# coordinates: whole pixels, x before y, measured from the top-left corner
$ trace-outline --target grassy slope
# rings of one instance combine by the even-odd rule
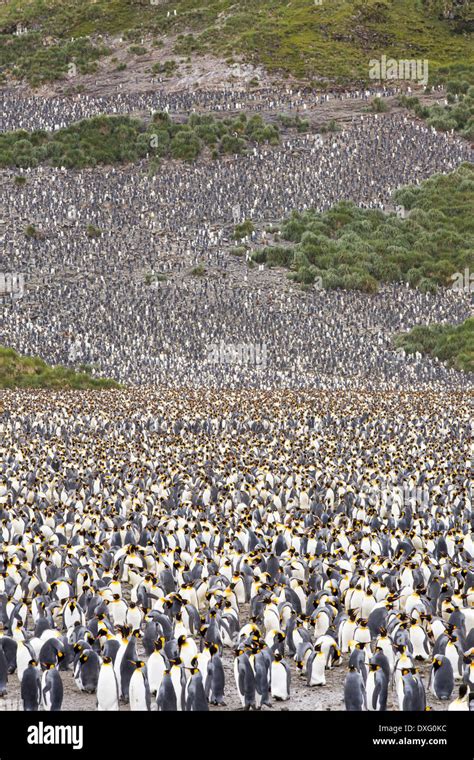
[[[125,116],[102,116],[84,120],[55,132],[36,131],[30,132],[22,130],[0,134],[0,166],[34,167],[42,163],[69,168],[82,168],[99,164],[113,164],[135,161],[148,155],[153,157],[192,161],[205,149],[209,149],[214,159],[224,154],[244,153],[251,144],[258,143],[279,144],[279,132],[277,127],[263,121],[259,114],[250,118],[244,113],[234,118],[216,119],[211,115],[191,115],[185,123],[178,123],[163,113],[156,113],[149,125],[142,121]],[[294,123],[300,131],[307,128],[307,122],[300,120]]]
[[[29,388],[60,388],[83,389],[116,388],[121,387],[112,380],[91,377],[88,373],[84,372],[79,373],[61,366],[51,367],[38,357],[25,357],[21,356],[11,348],[0,346],[0,388],[12,388],[16,387]]]
[[[395,340],[395,344],[410,353],[418,352],[436,357],[450,366],[463,371],[474,372],[474,318],[472,317],[461,324],[456,326],[436,324],[429,326],[416,326],[410,332],[399,335]]]
[[[436,11],[430,9],[420,0],[366,0],[362,3],[351,0],[322,0],[322,5],[315,5],[313,0],[206,0],[159,0],[156,6],[147,0],[8,0],[0,9],[0,30],[10,33],[18,22],[26,23],[29,29],[39,29],[44,36],[65,40],[75,37],[100,33],[113,34],[136,30],[157,35],[193,33],[197,42],[190,45],[187,39],[182,40],[178,50],[185,55],[195,44],[201,52],[209,51],[228,57],[234,53],[243,54],[245,59],[264,64],[270,70],[283,70],[304,78],[327,77],[343,81],[368,78],[368,60],[383,54],[397,58],[428,58],[433,69],[443,64],[473,61],[472,47],[468,35],[454,33],[455,22],[440,20]],[[167,18],[167,12],[175,9],[178,15]]]
[[[465,163],[449,175],[435,175],[418,186],[411,186],[398,190],[394,195],[395,203],[403,205],[410,213],[407,219],[400,219],[377,210],[362,209],[349,202],[340,202],[324,213],[309,210],[302,213],[295,212],[280,225],[280,245],[257,249],[253,254],[254,260],[272,266],[283,266],[293,271],[290,276],[300,282],[310,284],[320,277],[324,288],[355,288],[372,292],[376,290],[378,282],[405,281],[422,289],[430,290],[439,285],[453,285],[453,274],[474,266],[474,225],[472,215],[474,192],[474,166]]]

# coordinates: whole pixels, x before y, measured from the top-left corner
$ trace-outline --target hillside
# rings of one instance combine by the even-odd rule
[[[88,372],[78,372],[61,366],[51,367],[38,357],[23,357],[11,348],[0,346],[0,388],[30,388],[77,389],[120,388],[119,384],[112,380],[92,377]]]
[[[427,326],[416,326],[409,332],[397,336],[395,344],[409,353],[417,352],[435,357],[458,370],[469,372],[474,372],[474,318],[469,318],[464,323],[455,326],[443,324],[438,324]]]
[[[280,224],[274,239],[278,244],[255,249],[252,256],[255,263],[264,263],[269,267],[284,267],[290,270],[290,278],[307,285],[319,280],[326,289],[356,289],[375,293],[379,283],[401,281],[425,291],[434,291],[438,285],[451,286],[454,274],[473,267],[473,226],[472,222],[473,180],[473,166],[465,163],[449,175],[435,175],[419,185],[402,188],[393,194],[393,202],[405,208],[405,219],[376,209],[359,208],[353,203],[342,201],[329,210],[322,213],[312,210],[294,213]]]
[[[75,63],[80,73],[93,72],[99,59],[109,56],[113,61],[114,39],[124,35],[130,42],[132,53],[139,56],[147,46],[160,47],[165,36],[175,38],[174,53],[186,58],[205,53],[262,64],[268,71],[292,75],[298,78],[321,83],[328,80],[342,82],[368,80],[369,60],[384,55],[398,59],[428,58],[432,72],[444,64],[468,63],[474,59],[468,33],[472,25],[472,11],[468,3],[431,0],[370,0],[366,2],[343,0],[293,0],[289,2],[278,0],[209,0],[204,4],[199,0],[67,0],[7,0],[0,8],[0,65],[5,77],[27,78],[34,85],[66,76],[71,63]],[[100,34],[108,39],[97,39]]]

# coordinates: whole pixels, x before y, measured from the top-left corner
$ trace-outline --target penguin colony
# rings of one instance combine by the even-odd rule
[[[457,393],[366,393],[175,390],[141,390],[96,392],[4,391],[0,419],[0,706],[17,697],[23,710],[59,710],[85,704],[102,711],[204,711],[209,709],[320,708],[324,694],[337,684],[332,710],[474,710],[474,514],[472,506],[470,445],[472,395]]]

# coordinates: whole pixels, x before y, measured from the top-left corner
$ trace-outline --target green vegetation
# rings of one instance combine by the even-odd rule
[[[99,228],[92,224],[88,224],[86,231],[87,237],[94,239],[98,238],[101,236],[102,232]]]
[[[206,269],[204,265],[203,264],[199,264],[191,270],[190,274],[193,276],[200,277],[204,276],[206,273]]]
[[[33,224],[29,224],[25,229],[25,236],[29,238],[35,239],[38,235],[36,228]]]
[[[243,245],[239,245],[241,246],[236,246],[232,247],[229,251],[230,254],[237,257],[242,257],[245,255],[247,248]]]
[[[144,46],[138,45],[131,45],[128,51],[134,55],[139,56],[145,55],[148,51]]]
[[[424,5],[432,14],[442,18],[449,19],[454,22],[454,28],[457,33],[467,32],[472,30],[472,10],[470,0],[422,0]]]
[[[169,60],[162,63],[154,63],[151,69],[153,75],[157,75],[162,74],[168,76],[175,72],[177,68],[177,64],[175,60]]]
[[[461,69],[457,72],[449,72],[444,76],[438,76],[437,81],[446,85],[448,105],[435,104],[430,106],[422,105],[417,97],[400,96],[399,101],[401,105],[410,109],[420,118],[425,119],[429,125],[440,131],[447,131],[454,130],[458,132],[464,137],[470,140],[474,140],[474,67]]]
[[[283,126],[287,128],[294,128],[300,133],[304,133],[310,131],[310,122],[306,119],[301,119],[300,115],[293,116],[282,115],[277,118]]]
[[[246,237],[250,235],[254,230],[254,226],[251,220],[245,220],[245,221],[235,226],[233,234],[233,238],[236,240],[241,240]]]
[[[337,123],[335,119],[331,119],[330,121],[320,127],[320,133],[324,134],[325,133],[330,132],[332,133],[340,131],[340,128]]]
[[[248,118],[245,112],[234,118],[217,119],[210,115],[192,114],[184,124],[173,120],[168,114],[157,112],[150,124],[127,116],[100,116],[84,120],[55,132],[21,130],[0,134],[0,167],[14,166],[23,168],[46,164],[68,168],[81,168],[103,164],[112,164],[136,161],[146,156],[189,161],[196,159],[203,150],[208,148],[214,157],[225,154],[245,153],[251,143],[263,143],[276,144],[280,141],[278,127],[265,123],[258,114]]]
[[[417,352],[435,357],[458,370],[469,372],[474,372],[474,317],[471,317],[461,324],[455,326],[443,324],[438,324],[427,326],[416,326],[409,332],[396,336],[395,345],[411,354]]]
[[[32,86],[36,87],[48,82],[69,77],[73,77],[77,74],[87,74],[96,70],[98,59],[110,54],[111,50],[102,44],[96,44],[85,38],[66,41],[51,45],[43,45],[43,35],[37,31],[18,35],[0,34],[0,70],[3,74],[3,79],[7,73],[18,79],[26,79]]]
[[[38,357],[27,357],[21,356],[11,348],[0,346],[0,388],[44,388],[59,389],[63,388],[84,389],[119,388],[119,384],[112,380],[92,377],[89,371],[78,372],[62,366],[51,367]],[[90,369],[85,366],[84,369]]]
[[[453,63],[449,65],[440,67],[433,71],[430,71],[429,80],[429,86],[442,84],[442,85],[447,87],[448,83],[453,81],[458,82],[468,81],[470,85],[474,84],[474,63],[462,62],[464,63]]]
[[[387,102],[383,99],[379,97],[375,97],[371,102],[370,106],[370,110],[374,113],[383,113],[389,111],[389,106]]]
[[[384,55],[398,59],[415,58],[428,58],[433,71],[444,65],[472,60],[472,50],[468,35],[460,33],[468,29],[472,14],[466,0],[454,4],[452,0],[334,0],[316,5],[313,0],[238,0],[206,0],[164,0],[155,5],[148,0],[8,0],[0,6],[1,64],[5,73],[27,78],[34,84],[64,76],[73,51],[77,56],[79,67],[93,63],[96,55],[107,55],[104,50],[85,53],[67,49],[67,45],[90,44],[88,36],[121,34],[135,44],[146,34],[157,38],[172,34],[177,35],[175,54],[187,56],[196,53],[214,53],[228,60],[235,56],[264,66],[269,70],[292,74],[298,78],[328,84],[332,82],[368,81],[368,60]],[[28,32],[17,37],[14,33],[19,21],[26,27]],[[453,4],[452,19],[446,10]],[[38,64],[42,56],[46,64],[43,68]]]
[[[474,192],[474,166],[465,163],[450,175],[435,175],[420,185],[400,189],[393,196],[394,203],[403,206],[410,212],[408,218],[403,219],[394,214],[386,214],[378,210],[362,209],[350,202],[341,202],[322,214],[316,211],[294,212],[280,227],[280,240],[288,242],[255,250],[252,255],[254,262],[291,269],[290,277],[299,283],[310,284],[320,277],[324,288],[359,289],[366,292],[376,292],[379,283],[401,281],[425,291],[435,290],[438,285],[452,285],[452,275],[474,267],[474,221],[472,215]]]

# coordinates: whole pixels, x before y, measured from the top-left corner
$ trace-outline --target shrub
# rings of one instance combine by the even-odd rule
[[[450,366],[461,371],[474,372],[474,318],[472,317],[455,326],[442,324],[438,324],[427,326],[417,326],[407,333],[399,334],[394,340],[396,346],[403,348],[408,354],[417,352],[436,357]]]
[[[235,226],[233,234],[234,239],[240,240],[250,235],[254,230],[254,226],[251,220],[247,220]]]
[[[379,97],[375,97],[372,101],[370,105],[370,110],[375,113],[381,113],[388,112],[390,109],[388,103],[383,99]]]
[[[95,239],[101,236],[102,232],[99,228],[92,224],[88,224],[86,231],[87,237],[93,239]]]
[[[0,388],[59,388],[82,389],[96,389],[119,388],[119,384],[112,380],[91,376],[92,367],[82,365],[82,372],[76,372],[72,369],[61,366],[51,367],[38,357],[23,357],[11,348],[0,346]]]
[[[360,208],[349,202],[340,202],[324,213],[312,211],[295,212],[280,224],[281,241],[288,241],[288,245],[275,245],[257,249],[252,254],[253,261],[271,266],[282,266],[293,270],[292,279],[308,283],[317,270],[320,274],[324,287],[358,289],[368,293],[375,292],[379,282],[405,281],[412,287],[418,287],[424,292],[434,292],[437,287],[452,284],[452,275],[474,265],[472,253],[474,242],[470,212],[474,182],[474,168],[466,163],[449,175],[435,175],[417,187],[403,188],[395,192],[392,201],[412,210],[406,220],[377,210]]]
[[[38,233],[35,226],[32,224],[28,224],[26,228],[25,229],[25,233],[26,237],[31,238],[36,238],[38,237]]]

